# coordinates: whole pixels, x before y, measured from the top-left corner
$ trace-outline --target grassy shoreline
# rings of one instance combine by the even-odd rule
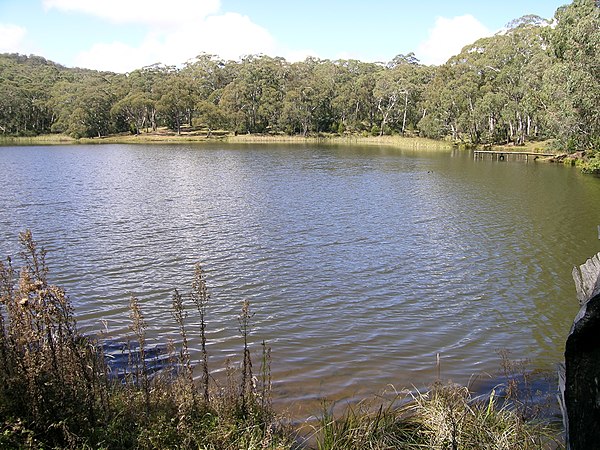
[[[550,149],[550,141],[528,142],[523,146],[517,147],[513,145],[476,146],[470,147],[460,143],[449,140],[438,140],[414,136],[387,135],[381,136],[376,136],[357,134],[311,134],[307,136],[279,134],[234,134],[224,130],[214,131],[208,136],[206,131],[190,128],[185,128],[178,134],[165,128],[161,128],[154,132],[143,132],[138,135],[127,133],[88,138],[75,138],[62,134],[49,134],[34,136],[0,136],[0,146],[14,145],[21,146],[33,145],[130,144],[199,144],[215,142],[237,144],[297,144],[304,145],[309,144],[383,146],[429,150],[474,149],[484,149],[506,151],[553,152],[558,156],[564,153]]]
[[[389,136],[335,135],[312,135],[305,137],[297,135],[249,134],[242,134],[236,135],[225,132],[215,132],[208,138],[204,132],[184,131],[180,134],[163,130],[153,133],[143,133],[138,135],[128,134],[113,135],[102,137],[76,139],[66,135],[54,134],[29,137],[0,137],[0,145],[42,145],[95,144],[176,144],[205,143],[262,144],[276,143],[291,144],[373,145],[432,150],[432,149],[449,150],[455,147],[451,142],[417,137]]]
[[[539,158],[537,162],[556,163],[578,167],[583,173],[600,174],[600,157],[590,157],[583,152],[571,154],[553,149],[551,141],[540,141],[530,142],[518,147],[513,145],[471,146],[449,140],[437,140],[412,136],[366,136],[358,134],[321,134],[308,136],[277,134],[233,134],[227,131],[215,131],[209,137],[205,130],[185,129],[179,134],[162,127],[157,132],[143,132],[138,135],[125,133],[100,137],[78,139],[62,134],[51,134],[28,137],[0,136],[0,146],[32,146],[120,144],[137,145],[192,144],[196,145],[220,143],[225,144],[267,144],[303,145],[360,146],[384,147],[418,151],[449,151],[455,149],[467,151],[481,149],[508,152],[554,153],[554,156]]]
[[[554,156],[539,158],[537,162],[556,163],[576,167],[584,173],[600,175],[600,156],[589,155],[585,152],[567,153],[554,149],[551,141],[540,141],[530,142],[518,147],[513,145],[473,146],[447,140],[436,140],[412,136],[366,136],[358,134],[321,134],[308,136],[277,134],[242,134],[236,135],[226,131],[215,131],[208,137],[206,131],[195,129],[185,129],[179,134],[161,127],[157,132],[144,132],[138,135],[125,133],[100,137],[78,139],[62,134],[52,134],[27,137],[0,136],[0,146],[41,146],[64,145],[91,145],[114,144],[142,145],[187,144],[199,145],[215,143],[244,145],[249,144],[320,145],[343,146],[368,146],[417,151],[449,151],[455,149],[468,151],[480,149],[500,151],[508,153],[513,152],[554,153]]]

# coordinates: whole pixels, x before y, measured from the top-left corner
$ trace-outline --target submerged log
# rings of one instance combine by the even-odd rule
[[[573,277],[576,287],[578,300],[581,307],[575,319],[566,343],[564,372],[559,376],[567,443],[567,448],[574,450],[598,448],[600,441],[600,281],[600,252],[578,268],[573,268]]]

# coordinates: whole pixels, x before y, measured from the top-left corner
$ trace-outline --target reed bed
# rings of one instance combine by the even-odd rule
[[[449,141],[435,140],[411,136],[376,136],[356,134],[321,134],[308,136],[280,134],[240,134],[236,135],[222,130],[213,131],[210,135],[204,130],[189,131],[185,130],[179,135],[164,129],[160,129],[156,132],[142,133],[138,135],[128,134],[130,133],[100,137],[75,139],[66,135],[54,134],[29,137],[20,137],[0,136],[0,145],[48,145],[81,144],[145,144],[204,143],[217,142],[247,144],[318,144],[376,146],[385,146],[419,150],[449,150],[453,148],[453,144]]]

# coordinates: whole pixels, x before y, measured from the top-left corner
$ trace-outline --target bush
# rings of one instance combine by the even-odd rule
[[[597,155],[593,157],[582,163],[581,168],[582,172],[590,174],[596,174],[596,175],[600,174],[600,155],[597,154]]]
[[[421,136],[432,139],[440,139],[446,135],[446,130],[444,125],[439,119],[435,117],[430,114],[428,114],[419,121],[418,126],[419,131]]]

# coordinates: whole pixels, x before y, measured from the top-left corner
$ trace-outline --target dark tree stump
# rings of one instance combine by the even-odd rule
[[[581,307],[575,319],[566,343],[564,373],[560,375],[561,385],[562,403],[567,439],[567,448],[574,450],[587,450],[600,447],[600,252],[579,268],[573,268],[573,277],[576,285],[577,295]]]

